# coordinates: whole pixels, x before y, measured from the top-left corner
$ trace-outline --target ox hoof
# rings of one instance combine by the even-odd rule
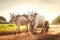
[[[37,34],[37,32],[33,32],[33,34]]]

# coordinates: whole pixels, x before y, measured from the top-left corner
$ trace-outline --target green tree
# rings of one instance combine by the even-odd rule
[[[0,23],[2,23],[6,22],[6,19],[2,16],[0,16]]]
[[[60,24],[60,16],[58,16],[51,22],[54,24]]]

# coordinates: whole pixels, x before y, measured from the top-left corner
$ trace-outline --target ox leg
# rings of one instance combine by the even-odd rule
[[[33,27],[32,22],[30,22],[30,29],[31,33],[34,33],[34,25]]]
[[[36,32],[36,28],[34,27],[32,27],[33,34],[37,33]]]
[[[28,25],[26,25],[27,31],[26,29],[25,33],[28,32]]]
[[[36,34],[36,29],[38,25],[38,24],[37,20],[36,23],[33,29],[34,34]]]
[[[30,27],[30,31],[32,32],[32,22],[29,23]]]
[[[47,25],[45,33],[46,32],[47,33],[49,29],[49,25]]]
[[[30,30],[32,34],[33,32],[33,26],[31,22],[30,23]]]
[[[19,36],[20,32],[20,28],[21,27],[17,26],[17,31],[16,36]]]
[[[18,33],[20,33],[20,25],[18,28]]]
[[[42,26],[41,34],[42,33],[46,33],[47,27],[45,24],[45,22]]]
[[[46,27],[42,26],[41,34],[45,32],[45,28]]]
[[[19,25],[18,23],[17,28],[18,33],[20,33],[20,23]]]
[[[30,30],[33,34],[34,32],[34,27],[32,26],[30,26]]]
[[[43,33],[43,29],[42,28],[41,33]]]
[[[41,33],[45,33],[45,26],[42,26],[42,28]]]

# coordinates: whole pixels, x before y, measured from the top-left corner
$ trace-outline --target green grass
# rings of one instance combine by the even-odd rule
[[[16,31],[16,27],[18,27],[14,24],[0,24],[0,33],[3,32],[7,32]],[[52,32],[52,28],[54,31],[55,29],[60,28],[60,25],[49,25]],[[20,25],[20,31],[26,31],[26,25]],[[39,28],[38,30],[40,30]]]
[[[0,33],[3,32],[7,32],[16,30],[16,25],[14,24],[0,24]]]
[[[0,24],[0,33],[5,32],[9,32],[16,31],[17,27],[15,24]],[[21,25],[20,27],[20,31],[26,31],[26,26],[24,25],[25,26]]]

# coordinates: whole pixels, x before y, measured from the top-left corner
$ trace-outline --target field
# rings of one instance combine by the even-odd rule
[[[21,33],[16,36],[16,34],[4,35],[2,34],[2,37],[1,34],[0,36],[0,40],[34,40],[35,37],[36,39],[37,40],[60,40],[60,25],[49,25],[50,27],[48,33],[49,34],[40,34],[41,28],[36,28],[38,34],[33,35],[30,33]],[[0,24],[0,35],[2,32],[3,33],[15,32],[17,27],[15,24]],[[20,29],[20,31],[22,31],[26,30],[26,26],[24,25],[23,27],[21,24]]]
[[[9,32],[13,30],[13,31],[16,30],[16,26],[13,24],[0,24],[0,33],[5,32]]]
[[[49,31],[49,33],[53,34],[57,34],[60,33],[60,25],[48,25],[50,26]]]
[[[17,31],[17,26],[14,24],[0,24],[0,34],[3,33],[15,32]],[[20,31],[26,31],[26,26],[24,25],[25,26],[20,26]]]
[[[5,32],[7,32],[16,31],[17,27],[15,24],[0,24],[0,33]],[[60,25],[48,25],[50,26],[49,31],[48,33],[55,34],[59,33],[60,31]],[[20,29],[20,31],[22,31],[26,30],[26,26],[24,25],[23,27],[21,24]],[[41,30],[41,28],[36,28],[37,32],[40,32]]]

